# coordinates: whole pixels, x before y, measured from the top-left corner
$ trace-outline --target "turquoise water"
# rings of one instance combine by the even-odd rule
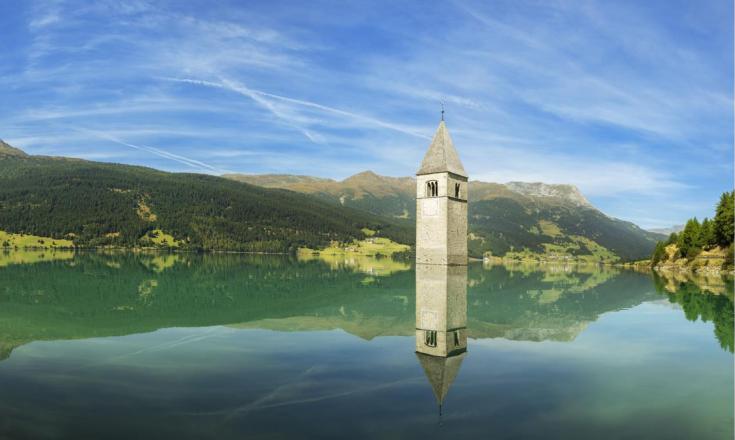
[[[466,278],[466,314],[467,350],[439,410],[433,387],[416,353],[416,274],[414,270],[375,271],[363,263],[358,271],[341,265],[294,261],[287,258],[250,258],[241,256],[115,255],[86,254],[54,261],[4,265],[0,273],[0,438],[666,438],[731,439],[733,434],[732,290],[720,295],[703,293],[692,283],[677,283],[630,271],[557,267],[518,268],[470,266]]]

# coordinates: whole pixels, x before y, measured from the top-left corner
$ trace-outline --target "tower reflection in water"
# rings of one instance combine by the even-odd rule
[[[416,268],[416,354],[433,389],[440,411],[444,400],[459,371],[462,362],[467,353],[467,266],[430,265],[418,264]]]

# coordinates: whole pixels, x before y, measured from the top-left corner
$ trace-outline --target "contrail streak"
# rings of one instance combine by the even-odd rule
[[[227,172],[200,161],[176,154],[172,153],[153,147],[140,144],[131,144],[106,133],[79,127],[70,127],[74,130],[94,135],[94,136],[125,146],[138,150],[148,152],[155,155],[178,162],[193,168],[204,169],[217,173],[225,173]]]
[[[280,118],[285,118],[284,115],[277,113],[270,101],[262,99],[265,97],[320,110],[329,113],[345,117],[375,126],[386,128],[405,134],[424,139],[430,139],[430,136],[408,129],[399,125],[387,122],[374,118],[309,101],[292,98],[248,88],[247,86],[227,79],[222,79],[218,82],[185,78],[177,78],[165,77],[161,79],[170,81],[187,83],[230,90],[248,97],[252,99],[273,113]]]
[[[269,112],[286,125],[297,130],[313,143],[318,144],[322,144],[317,137],[311,132],[303,127],[293,123],[292,118],[282,112],[267,99],[263,96],[267,96],[261,92],[253,90],[241,84],[234,83],[225,79],[220,83],[208,81],[191,79],[167,78],[164,80],[187,83],[209,87],[219,88],[235,92],[251,99],[257,104]]]

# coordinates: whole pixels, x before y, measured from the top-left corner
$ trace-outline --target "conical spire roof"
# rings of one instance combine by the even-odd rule
[[[439,405],[441,405],[457,375],[466,353],[462,353],[458,355],[447,357],[434,356],[421,353],[416,354],[432,387],[435,396]]]
[[[468,177],[459,158],[459,156],[453,145],[449,132],[443,119],[437,129],[427,152],[416,175],[427,174],[441,172],[450,172],[464,177]]]

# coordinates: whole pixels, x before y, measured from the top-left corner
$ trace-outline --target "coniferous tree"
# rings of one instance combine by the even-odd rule
[[[652,264],[655,265],[664,259],[665,253],[665,249],[666,245],[663,241],[659,241],[656,245],[654,252],[651,259],[652,260]]]
[[[718,246],[725,247],[732,246],[735,233],[735,191],[723,193],[716,208],[716,214],[713,220],[705,218],[701,224],[694,218],[687,221],[685,228],[679,234],[673,233],[668,238],[661,247],[657,245],[652,256],[653,265],[665,256],[665,246],[676,244],[678,248],[678,257],[694,258],[704,249],[708,249]]]
[[[705,217],[701,225],[700,240],[702,248],[707,249],[716,246],[716,240],[714,232],[714,222]]]
[[[676,232],[672,232],[674,233],[671,233],[667,241],[666,240],[666,245],[674,244],[677,243],[678,239],[678,235]]]
[[[677,242],[681,256],[687,258],[693,258],[701,252],[701,226],[696,218],[688,220],[683,231],[679,234]]]
[[[726,247],[733,243],[733,236],[735,233],[735,204],[734,202],[735,192],[725,192],[722,195],[716,209],[716,214],[714,220],[714,234],[717,245],[724,247]]]

